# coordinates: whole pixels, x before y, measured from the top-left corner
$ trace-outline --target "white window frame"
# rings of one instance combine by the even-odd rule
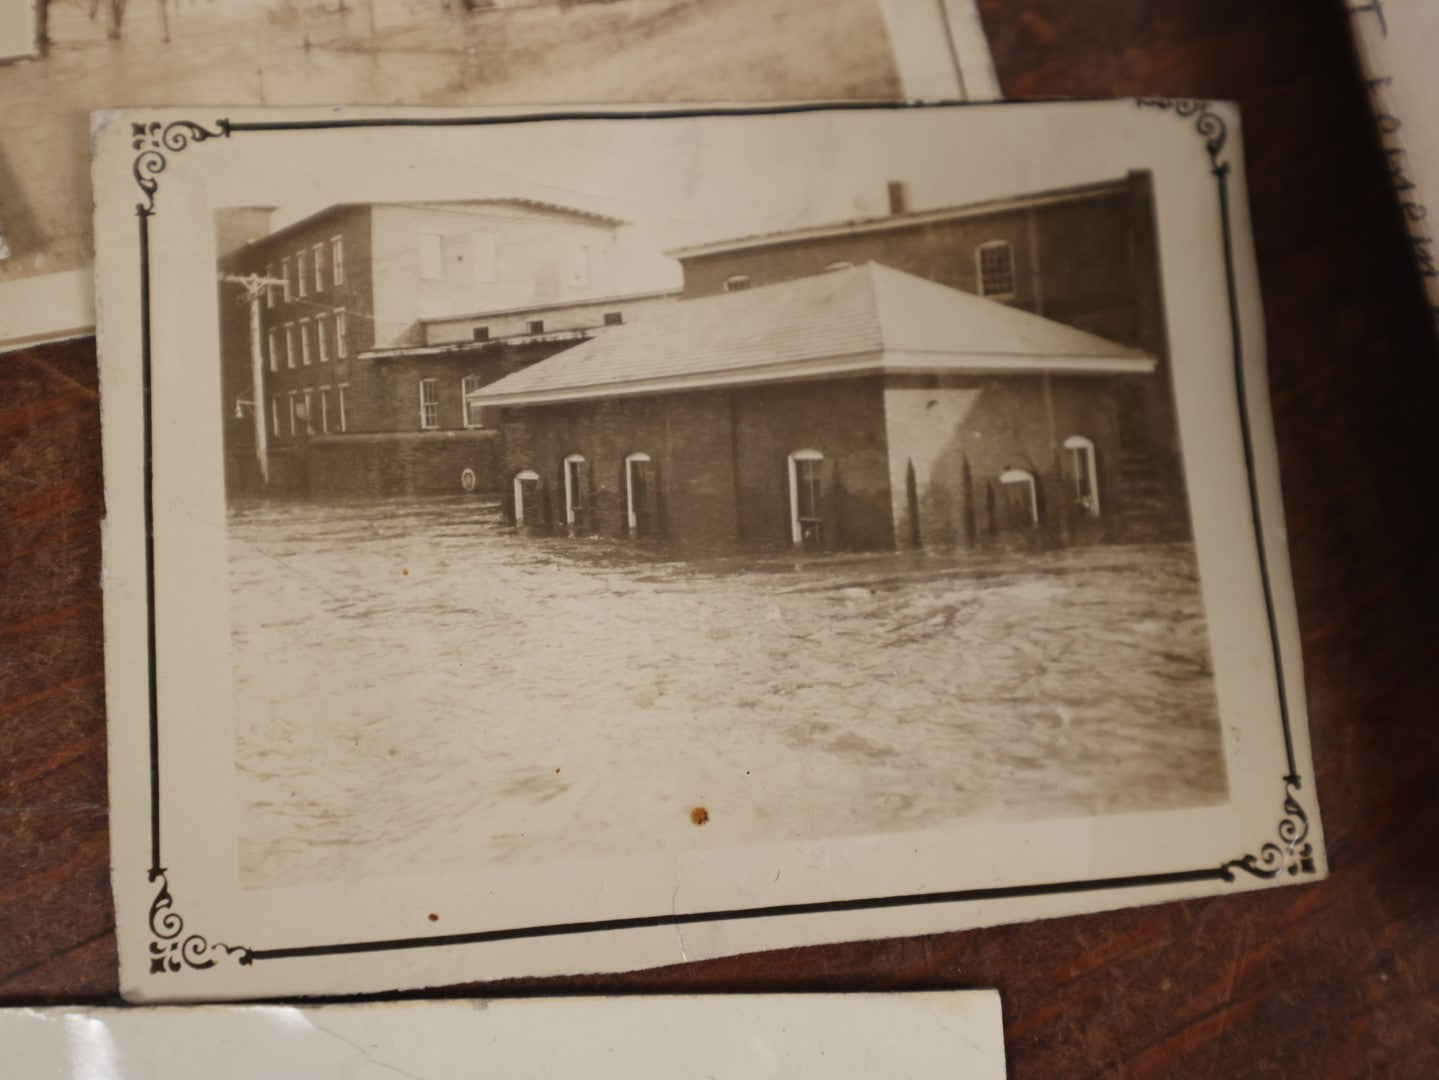
[[[1095,446],[1092,440],[1084,436],[1076,435],[1064,439],[1063,448],[1071,454],[1071,467],[1074,473],[1076,504],[1084,508],[1089,516],[1096,517],[1100,516],[1100,499],[1097,478],[1097,470]],[[1088,481],[1089,496],[1087,501],[1080,489],[1079,480],[1080,473],[1078,459],[1081,450],[1086,454],[1086,477]]]
[[[418,233],[419,246],[418,255],[419,278],[424,281],[444,281],[444,233],[437,230],[421,229]],[[435,262],[432,273],[427,273],[427,256],[426,245],[431,240],[435,245]]]
[[[980,244],[976,247],[974,256],[979,295],[999,300],[1012,299],[1016,294],[1017,281],[1016,264],[1013,245],[1009,240],[995,239]],[[983,265],[983,252],[994,251],[1002,249],[1008,251],[1010,288],[1006,291],[987,291]]]
[[[799,513],[798,497],[799,491],[797,462],[802,461],[825,461],[823,452],[807,449],[792,451],[787,458],[787,464],[789,487],[790,523],[793,543],[800,546],[803,542],[803,531]]]
[[[314,321],[316,338],[317,356],[318,362],[322,364],[330,362],[331,357],[326,332],[328,320],[322,315],[316,317]]]
[[[420,430],[439,430],[439,421],[438,406],[439,402],[438,387],[438,379],[434,378],[419,379],[420,415]],[[431,395],[427,401],[427,387]],[[426,410],[433,410],[432,418]]]
[[[332,283],[336,288],[345,284],[343,240],[343,236],[335,236],[330,239],[331,267]]]
[[[339,423],[339,430],[342,434],[347,431],[346,392],[349,387],[349,383],[342,383],[337,386],[337,403]]]
[[[314,289],[317,294],[323,292],[325,288],[324,279],[324,243],[317,243],[311,246],[311,252],[313,263]]]
[[[284,327],[286,348],[286,367],[293,370],[296,366],[296,353],[293,323],[286,323]]]
[[[302,390],[304,413],[304,419],[306,435],[314,435],[313,416],[313,401],[314,389],[311,387],[307,387]]]
[[[574,453],[566,456],[563,461],[563,470],[566,524],[573,527],[576,523],[576,512],[575,498],[576,494],[573,490],[571,464],[578,464],[582,465],[587,463],[586,459],[582,454]],[[586,507],[580,506],[579,510],[583,511]]]
[[[276,328],[270,328],[267,332],[268,358],[268,370],[275,373],[278,369],[278,334]]]
[[[265,287],[266,307],[271,308],[275,307],[275,300],[276,286],[272,284],[267,283]],[[268,264],[265,269],[265,277],[273,280],[276,276],[273,264]]]
[[[346,359],[348,354],[347,327],[346,311],[342,308],[338,308],[335,313],[335,355],[338,360]]]
[[[625,459],[625,471],[628,527],[630,534],[634,535],[637,529],[637,515],[634,498],[633,465],[652,462],[651,456],[644,452],[634,452],[627,455]]]
[[[308,295],[307,284],[307,252],[303,249],[295,255],[297,291],[299,297],[303,298]]]
[[[296,393],[294,390],[288,392],[289,434],[293,437],[297,434]]]
[[[311,320],[307,317],[299,320],[298,324],[301,353],[302,366],[310,366],[312,362],[311,335],[309,331]]]
[[[283,282],[282,290],[283,292],[283,301],[287,303],[291,302],[293,298],[292,271],[290,258],[286,258],[281,260],[281,275]]]
[[[522,470],[516,474],[513,480],[513,487],[515,518],[516,527],[522,527],[524,523],[524,499],[523,484],[527,481],[539,482],[540,478],[534,470]]]
[[[478,420],[471,415],[471,407],[468,397],[469,393],[481,388],[483,377],[478,375],[467,375],[462,377],[461,384],[461,392],[463,427],[468,428],[479,428],[483,426]],[[473,381],[477,384],[471,388],[468,384]]]
[[[279,409],[280,395],[272,395],[271,404],[272,435],[277,438],[280,436],[280,416]]]
[[[319,387],[319,396],[321,415],[321,428],[322,434],[329,434],[329,398],[332,387],[328,385],[323,385]]]
[[[1037,486],[1034,474],[1026,470],[1020,469],[1007,469],[999,476],[1000,484],[1027,484],[1028,488],[1030,517],[1032,526],[1037,528],[1039,524],[1039,513],[1037,499]]]
[[[752,283],[749,275],[743,274],[735,274],[725,279],[723,288],[725,292],[730,292],[741,291],[750,287]]]

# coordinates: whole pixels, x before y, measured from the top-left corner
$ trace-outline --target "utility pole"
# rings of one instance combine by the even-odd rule
[[[255,447],[263,485],[267,486],[269,481],[268,436],[264,406],[264,360],[262,344],[261,311],[261,299],[267,287],[285,285],[284,280],[253,273],[246,276],[219,274],[221,281],[240,285],[245,288],[250,308],[249,316],[253,402],[251,403],[254,425]]]

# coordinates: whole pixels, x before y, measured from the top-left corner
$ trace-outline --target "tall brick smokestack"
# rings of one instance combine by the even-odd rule
[[[896,180],[888,182],[889,207],[891,215],[901,215],[910,212],[910,203],[908,186],[905,181]]]

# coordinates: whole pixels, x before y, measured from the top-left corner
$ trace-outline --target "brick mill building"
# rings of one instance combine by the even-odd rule
[[[683,299],[647,320],[556,355],[469,394],[472,406],[501,409],[506,504],[513,519],[527,527],[559,533],[665,537],[684,546],[765,544],[858,549],[984,541],[988,537],[1123,538],[1188,534],[1161,300],[1150,176],[1136,172],[1119,180],[958,208],[913,212],[895,184],[891,215],[710,244],[676,252],[684,271]]]
[[[227,492],[238,494],[263,490],[254,409],[263,423],[270,492],[439,492],[484,485],[496,473],[497,434],[490,416],[466,403],[469,392],[674,299],[672,292],[641,287],[655,269],[630,250],[625,222],[603,214],[529,199],[507,198],[431,203],[338,204],[273,232],[263,208],[227,212],[219,218],[222,400],[226,426]],[[255,275],[273,280],[259,299],[259,384],[256,388],[247,292],[241,280]]]

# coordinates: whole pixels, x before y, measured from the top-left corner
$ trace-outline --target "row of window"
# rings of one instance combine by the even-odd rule
[[[324,292],[327,288],[344,286],[345,280],[343,237],[335,236],[328,241],[315,244],[281,260],[278,275],[274,263],[266,267],[266,276],[283,283],[268,285],[266,292],[266,306],[272,308],[281,298],[285,302]]]
[[[624,461],[627,532],[635,538],[653,535],[658,529],[658,505],[654,463],[647,453],[635,452],[627,455]],[[589,505],[586,457],[577,453],[566,456],[562,463],[565,524],[572,531],[583,531],[588,524]],[[532,470],[524,470],[515,475],[512,485],[516,525],[538,525],[539,507],[538,495],[539,475]]]
[[[342,308],[334,313],[303,318],[268,330],[268,366],[271,372],[277,371],[283,358],[284,367],[309,366],[312,362],[327,363],[333,358],[342,360],[347,358],[349,349],[346,313]]]
[[[1063,446],[1069,458],[1069,481],[1073,506],[1086,516],[1099,517],[1100,507],[1096,459],[1094,443],[1086,437],[1075,435],[1066,439]],[[1007,516],[1011,525],[1039,527],[1041,520],[1036,478],[1033,473],[1022,469],[1006,469],[999,478],[1005,497]]]
[[[795,545],[816,546],[823,542],[824,510],[822,479],[823,454],[812,450],[797,450],[788,455],[791,534]],[[624,466],[626,523],[629,536],[640,537],[650,536],[658,526],[657,495],[654,462],[648,453],[637,451],[626,455]],[[588,505],[587,458],[575,452],[565,457],[562,466],[565,524],[572,531],[583,530],[587,524]],[[516,524],[536,524],[539,476],[531,469],[516,474],[512,484]]]
[[[347,430],[347,399],[348,383],[335,386],[310,387],[271,397],[271,428],[273,436],[278,437],[284,433],[295,437],[302,429],[306,435],[342,433]]]
[[[618,326],[624,323],[623,312],[619,311],[603,312],[603,326]],[[490,329],[488,325],[471,327],[473,341],[484,342],[491,340]],[[527,320],[526,327],[526,333],[532,335],[545,333],[546,329],[546,322],[542,319]]]
[[[439,380],[435,378],[428,378],[419,381],[420,423],[420,430],[436,430],[440,427],[439,420]],[[470,393],[480,388],[483,384],[482,377],[474,375],[470,375],[462,377],[460,386],[463,427],[470,428],[482,426],[479,416],[479,408],[472,408],[468,398]]]
[[[798,449],[787,455],[791,540],[798,547],[820,547],[825,541],[824,454],[813,449]],[[657,525],[653,460],[646,452],[634,452],[625,457],[624,470],[628,533],[633,536],[648,536]],[[1090,517],[1097,517],[1100,511],[1094,443],[1085,436],[1068,437],[1063,445],[1070,459],[1073,503]],[[1041,519],[1035,474],[1023,469],[1006,469],[999,478],[1005,501],[1006,524],[1013,527],[1039,527]],[[577,453],[566,456],[562,464],[565,523],[571,530],[583,529],[587,523],[588,504],[586,474],[587,458]],[[512,484],[516,524],[536,524],[538,474],[528,469],[517,474]]]
[[[1002,300],[1012,298],[1016,290],[1016,279],[1012,244],[1005,240],[992,240],[977,246],[974,253],[979,295]],[[750,275],[739,274],[728,277],[722,286],[726,292],[742,291],[752,285]],[[830,264],[825,268],[827,272],[852,268],[853,264],[846,260]]]

